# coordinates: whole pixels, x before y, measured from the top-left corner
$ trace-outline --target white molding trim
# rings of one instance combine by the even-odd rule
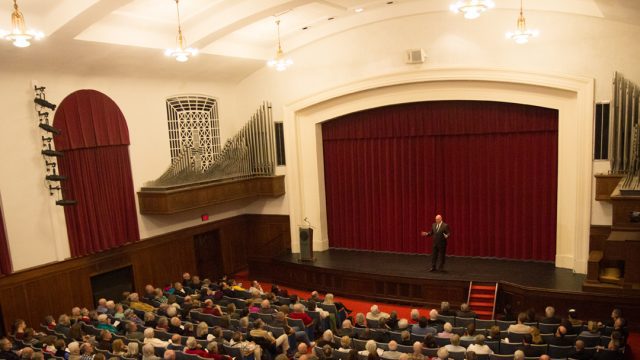
[[[427,70],[403,72],[375,77],[328,89],[288,104],[283,109],[287,158],[288,162],[286,178],[291,221],[292,251],[299,252],[297,227],[306,216],[316,229],[314,249],[320,251],[328,249],[321,130],[321,122],[349,113],[375,107],[408,102],[446,100],[480,100],[510,102],[553,108],[559,111],[557,222],[556,266],[571,269],[580,273],[586,273],[587,266],[590,222],[592,163],[591,155],[593,126],[594,80],[591,78],[490,68],[436,68]]]

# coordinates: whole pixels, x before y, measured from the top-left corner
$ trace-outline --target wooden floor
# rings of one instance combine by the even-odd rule
[[[308,264],[318,268],[338,270],[348,272],[360,272],[388,276],[410,277],[420,279],[473,281],[512,283],[526,287],[554,290],[573,291],[580,292],[586,276],[581,274],[574,274],[572,270],[557,268],[553,263],[485,258],[459,257],[447,256],[444,272],[429,272],[431,265],[431,255],[406,254],[331,249],[327,251],[314,253],[315,261]],[[299,264],[299,254],[286,254],[275,259],[279,262]]]

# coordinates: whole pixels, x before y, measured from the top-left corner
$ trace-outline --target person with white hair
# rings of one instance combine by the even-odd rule
[[[107,299],[103,298],[100,298],[98,301],[98,306],[97,304],[96,311],[101,314],[102,314],[106,313],[108,309],[107,308],[106,303],[107,305]]]
[[[516,350],[514,353],[514,357],[513,355],[514,360],[523,360],[525,359],[525,355],[523,351],[521,350]]]
[[[343,336],[347,336],[351,337],[354,335],[354,331],[353,326],[350,319],[345,319],[342,323],[342,327],[338,329],[337,330],[337,335],[342,337]]]
[[[145,344],[142,349],[142,360],[159,360],[159,359],[155,354],[155,350],[153,345],[149,344]]]
[[[545,317],[539,321],[541,322],[539,323],[548,324],[559,324],[561,323],[561,319],[560,319],[555,316],[555,311],[554,307],[548,305],[545,309]]]
[[[365,350],[362,350],[357,353],[360,355],[365,356],[369,356],[369,354],[377,354],[378,356],[383,353],[382,349],[378,349],[377,347],[377,343],[373,340],[368,340],[365,345]]]
[[[80,358],[80,345],[78,342],[74,341],[67,346],[68,354],[69,352],[68,359],[69,360],[79,360]]]
[[[485,336],[481,334],[480,334],[475,337],[475,341],[474,344],[470,344],[467,349],[467,352],[473,352],[478,355],[488,355],[493,354],[493,350],[487,345],[485,343]]]
[[[369,320],[379,320],[382,318],[389,318],[390,315],[388,313],[380,311],[379,307],[375,304],[371,306],[370,310],[371,311],[366,314],[366,319]]]
[[[260,309],[259,312],[263,314],[273,314],[278,311],[270,306],[272,305],[268,299],[265,299],[261,301]]]
[[[468,303],[462,303],[460,306],[460,310],[456,313],[456,317],[465,318],[476,318],[477,314],[473,311],[471,309]]]
[[[355,322],[354,326],[357,328],[366,328],[365,315],[362,313],[360,312],[356,314],[355,318]]]
[[[429,313],[428,326],[438,329],[442,329],[444,322],[443,320],[439,319],[439,314],[437,310],[436,309],[432,309]]]
[[[400,318],[397,325],[398,328],[397,331],[402,332],[400,331],[409,330],[409,323],[407,319],[405,318]]]
[[[395,340],[391,340],[388,344],[388,350],[384,351],[381,355],[383,358],[388,359],[399,359],[402,353],[398,351],[397,352],[398,345],[396,341]]]
[[[329,329],[328,329],[326,330],[325,330],[321,338],[321,339],[316,342],[316,346],[321,348],[325,346],[326,345],[330,346],[333,348],[337,348],[337,346],[334,342],[333,336],[333,332]]]
[[[139,355],[140,351],[139,347],[139,343],[135,341],[131,341],[127,344],[127,348],[126,353],[122,356],[124,357],[137,359]]]
[[[102,330],[106,330],[112,333],[117,333],[117,331],[116,327],[110,324],[110,320],[107,314],[100,314],[98,317],[98,323],[96,327],[98,329]]]
[[[451,323],[447,322],[446,322],[443,327],[443,331],[437,334],[438,337],[441,338],[451,338],[453,334],[452,331],[453,331],[453,327]]]
[[[261,285],[257,280],[253,280],[250,289],[249,287],[249,292],[254,293],[252,292],[256,291],[261,295],[265,293]]]
[[[162,347],[166,348],[168,346],[168,342],[164,341],[161,340],[155,337],[155,333],[153,328],[146,328],[144,331],[144,344],[150,344],[154,347]]]
[[[209,356],[208,352],[201,348],[200,347],[197,341],[194,337],[188,337],[186,341],[186,346],[184,350],[184,353],[188,354],[195,355],[205,358]]]
[[[441,304],[439,314],[446,316],[454,316],[456,315],[454,311],[450,309],[450,303],[447,301],[442,301]]]

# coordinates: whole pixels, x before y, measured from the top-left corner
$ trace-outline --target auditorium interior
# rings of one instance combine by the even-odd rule
[[[640,330],[640,30],[640,2],[633,0],[261,0],[7,0],[0,3],[0,124],[0,338],[10,334],[17,318],[39,330],[45,316],[68,313],[77,306],[95,310],[98,298],[118,299],[123,292],[143,294],[146,284],[168,288],[186,272],[214,281],[233,276],[308,292],[317,291],[362,302],[432,309],[447,301],[455,308],[470,302],[485,319],[497,319],[506,306],[517,312],[534,309],[540,318],[551,304],[562,317],[572,308],[587,320],[609,320],[613,308],[621,309],[632,335]],[[429,273],[433,239],[425,236],[438,213],[451,228],[444,271]],[[491,302],[473,301],[485,291]]]

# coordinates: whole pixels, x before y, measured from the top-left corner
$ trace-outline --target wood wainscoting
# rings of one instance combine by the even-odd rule
[[[289,215],[272,215],[246,214],[172,232],[92,255],[44,265],[0,277],[0,308],[5,329],[9,330],[13,321],[18,318],[24,319],[32,327],[37,328],[47,314],[56,317],[63,313],[69,313],[72,307],[77,306],[94,308],[90,278],[95,275],[131,266],[133,270],[133,279],[135,291],[142,292],[146,284],[161,286],[181,279],[183,272],[198,273],[197,255],[194,240],[198,235],[215,232],[218,237],[222,262],[219,266],[221,273],[230,274],[246,268],[248,259],[255,258],[270,258],[280,253],[290,250]]]

